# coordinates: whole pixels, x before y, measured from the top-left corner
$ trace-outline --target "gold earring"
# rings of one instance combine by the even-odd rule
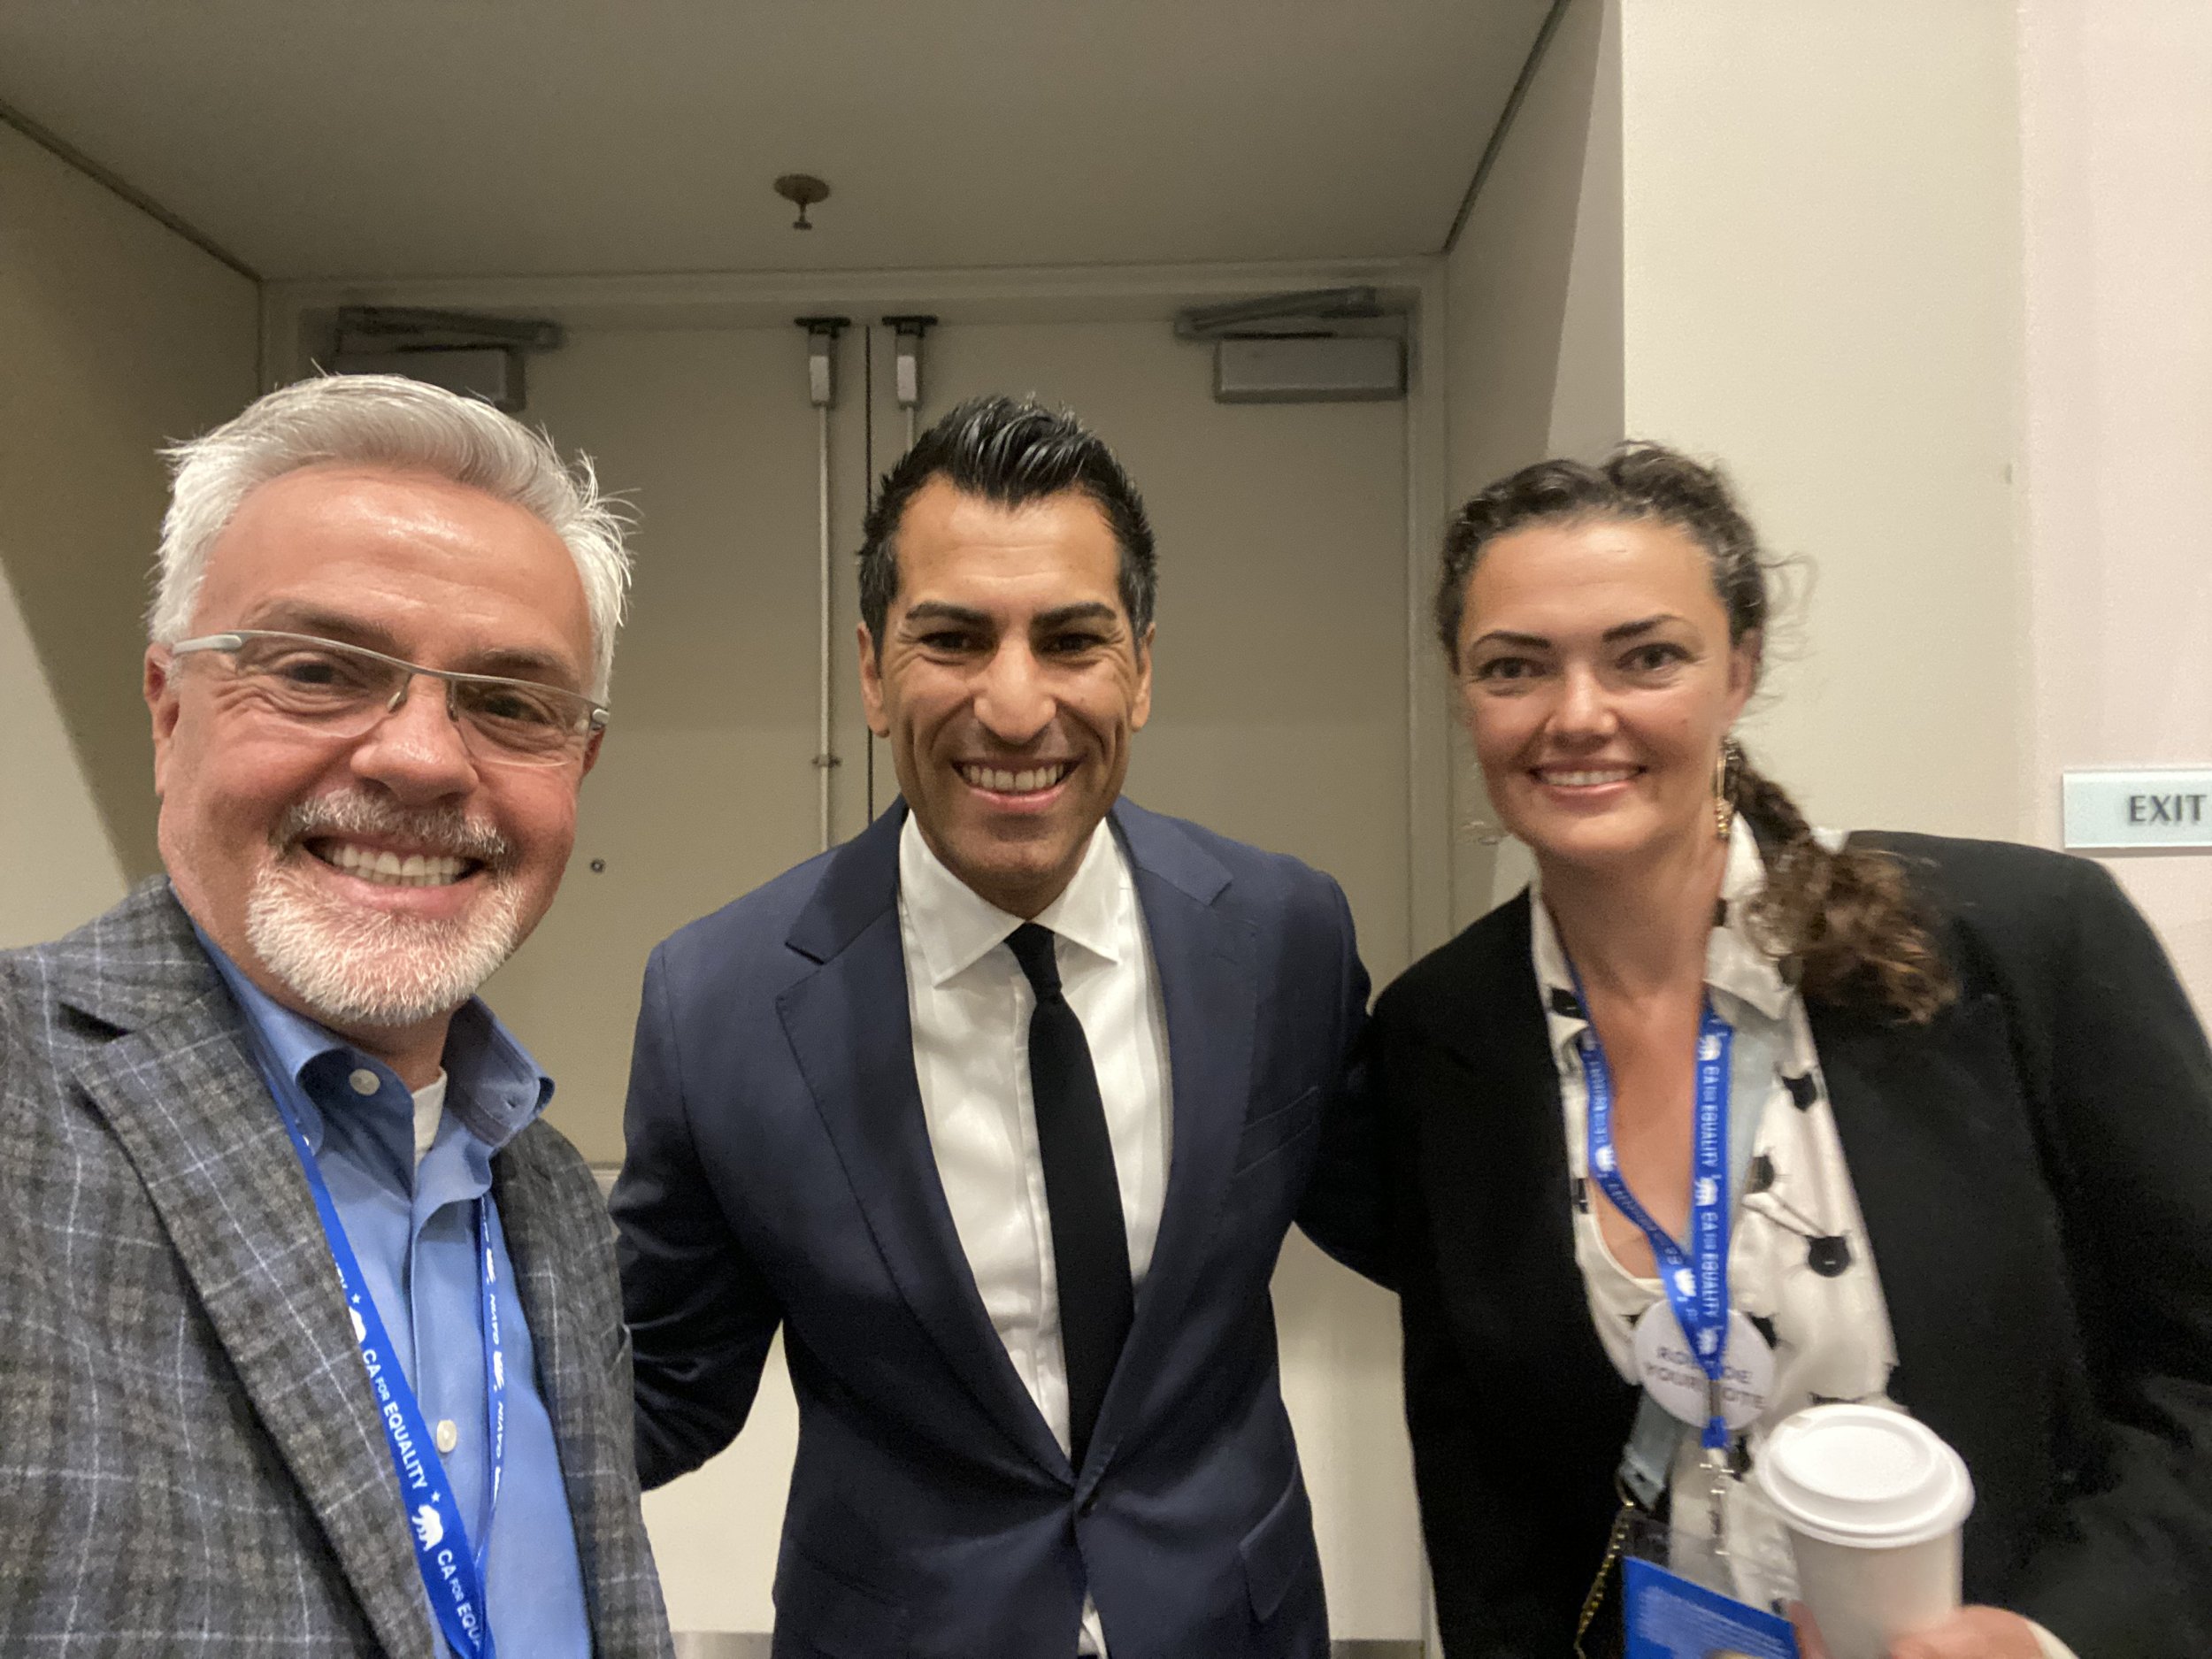
[[[1737,811],[1735,795],[1744,765],[1744,751],[1732,735],[1724,737],[1717,756],[1714,775],[1715,819],[1717,838],[1724,841],[1730,839]]]

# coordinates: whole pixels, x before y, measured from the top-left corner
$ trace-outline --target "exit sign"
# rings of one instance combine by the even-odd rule
[[[2063,773],[2063,836],[2066,848],[2087,849],[2142,848],[2212,848],[2212,770],[2158,769],[2133,771],[2069,771]]]

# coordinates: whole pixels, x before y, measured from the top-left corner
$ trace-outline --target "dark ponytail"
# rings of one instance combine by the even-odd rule
[[[1900,862],[1883,852],[1824,848],[1789,795],[1747,764],[1738,770],[1732,799],[1760,840],[1768,880],[1747,920],[1766,948],[1787,961],[1808,995],[1877,1007],[1904,1021],[1924,1024],[1956,996],[1955,984]],[[1701,548],[1729,620],[1731,645],[1767,626],[1769,560],[1722,472],[1658,443],[1622,444],[1598,467],[1561,458],[1538,463],[1491,485],[1463,506],[1448,530],[1434,619],[1455,672],[1469,582],[1483,549],[1503,535],[1532,525],[1596,520],[1655,521],[1681,530]]]
[[[1793,964],[1802,992],[1823,1000],[1876,1006],[1909,1023],[1926,1023],[1956,997],[1956,986],[1900,862],[1885,852],[1847,846],[1832,852],[1817,840],[1799,809],[1782,789],[1746,764],[1739,769],[1733,792],[1734,803],[1761,842],[1768,881],[1747,917],[1750,930],[1768,949]]]

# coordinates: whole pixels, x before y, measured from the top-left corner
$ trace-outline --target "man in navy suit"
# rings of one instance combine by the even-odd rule
[[[1150,710],[1155,553],[1140,497],[1108,449],[1064,414],[998,397],[953,411],[885,479],[861,552],[860,674],[872,729],[888,741],[904,798],[861,834],[665,941],[648,967],[627,1113],[628,1157],[614,1198],[636,1368],[640,1464],[649,1486],[697,1466],[740,1432],[780,1324],[802,1423],[775,1589],[778,1657],[1035,1659],[1094,1654],[1118,1659],[1318,1659],[1328,1628],[1309,1506],[1279,1388],[1269,1279],[1294,1216],[1356,1259],[1355,1214],[1309,1193],[1368,989],[1341,891],[1311,869],[1118,801],[1132,740]]]

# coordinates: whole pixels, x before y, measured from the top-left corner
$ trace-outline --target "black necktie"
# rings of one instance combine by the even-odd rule
[[[1018,928],[1007,941],[1036,994],[1029,1031],[1029,1062],[1040,1153],[1048,1200],[1059,1295],[1061,1334],[1069,1387],[1071,1461],[1080,1469],[1106,1387],[1133,1317],[1133,1289],[1116,1165],[1089,1048],[1079,1018],[1062,995],[1052,932],[1031,922]]]

